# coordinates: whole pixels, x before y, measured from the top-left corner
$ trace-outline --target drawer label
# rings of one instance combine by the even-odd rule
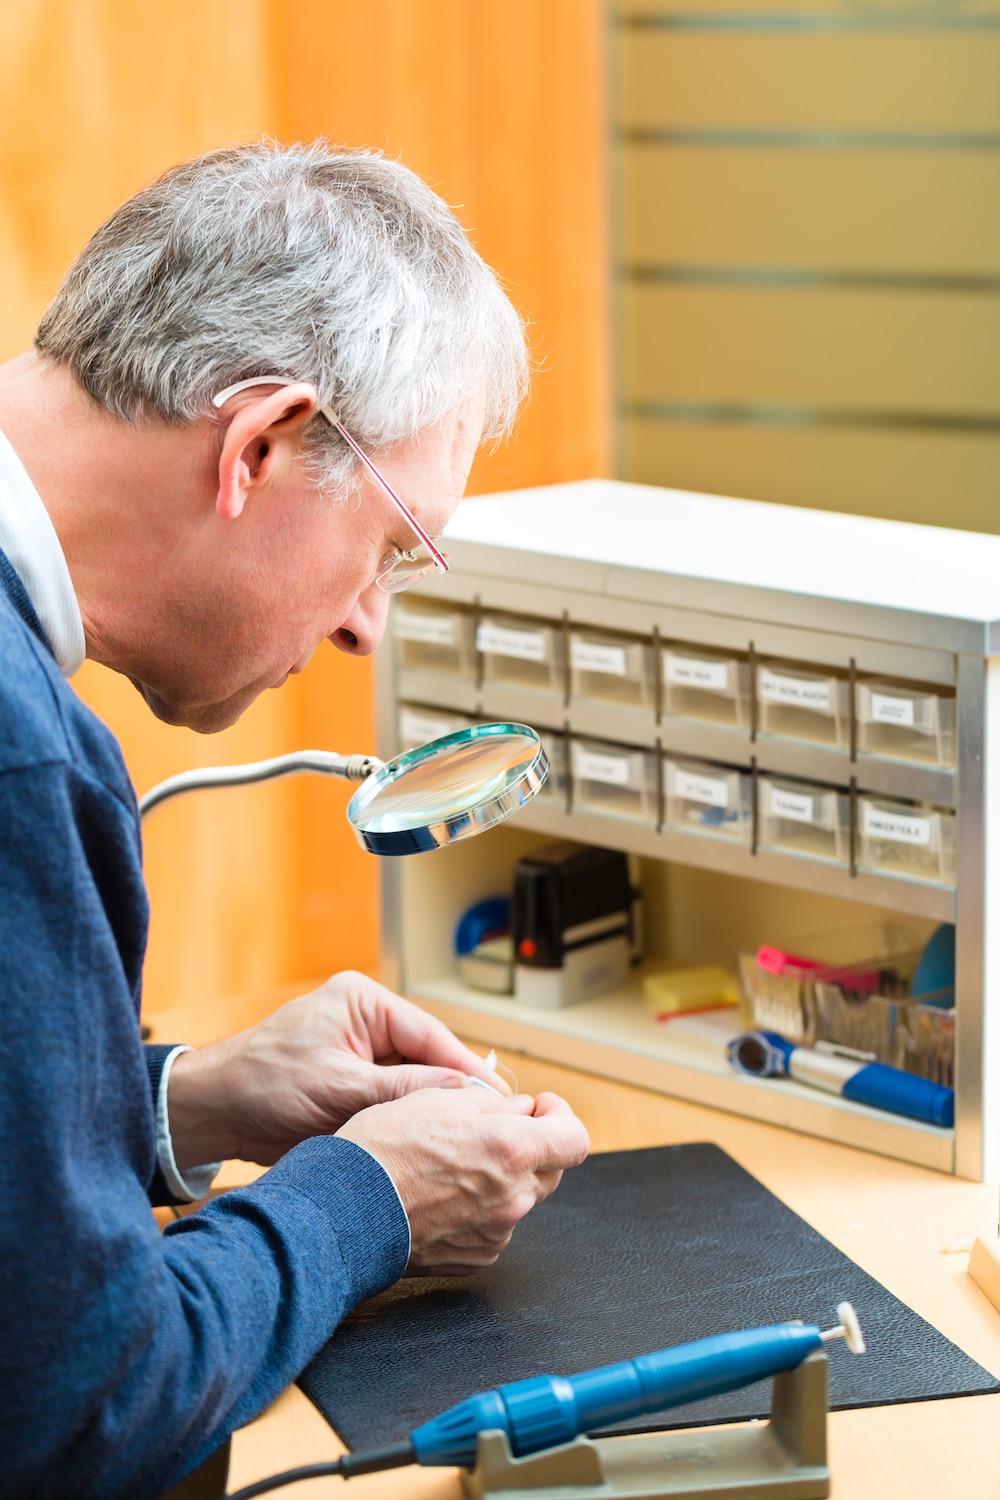
[[[664,661],[664,678],[669,683],[681,686],[691,686],[713,691],[729,692],[729,666],[728,662],[692,658],[666,653]]]
[[[476,645],[479,651],[543,664],[547,658],[547,632],[519,630],[485,621],[477,626]]]
[[[893,696],[872,691],[870,697],[872,721],[911,727],[915,726],[914,700]]]
[[[931,842],[931,819],[887,810],[864,803],[862,807],[862,829],[866,837],[879,838],[899,843],[918,846],[929,846]]]
[[[409,746],[417,746],[455,732],[456,726],[454,721],[425,714],[411,710],[402,710],[400,717],[400,731],[402,740]]]
[[[627,675],[626,652],[623,646],[603,644],[573,637],[571,641],[571,665],[576,670],[603,673],[623,677]]]
[[[812,680],[788,676],[761,667],[758,676],[758,687],[761,699],[765,702],[794,706],[829,715],[833,712],[833,683],[829,680]]]
[[[632,780],[631,764],[628,758],[617,755],[592,751],[578,746],[574,751],[575,774],[580,778],[618,786],[629,786]]]
[[[394,633],[397,638],[428,644],[447,646],[456,646],[457,628],[458,620],[454,615],[404,611],[397,609],[394,616]]]
[[[727,780],[688,771],[675,766],[671,772],[674,795],[702,805],[725,808],[729,806],[729,784]]]
[[[769,791],[771,815],[803,823],[812,824],[815,820],[815,810],[814,799],[811,795],[795,793],[771,786]]]

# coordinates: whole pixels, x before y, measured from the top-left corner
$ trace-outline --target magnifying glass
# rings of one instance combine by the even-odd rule
[[[348,805],[347,816],[363,848],[386,857],[424,852],[465,840],[500,823],[531,799],[544,783],[550,767],[536,731],[524,725],[500,722],[474,725],[410,750],[385,763],[373,757],[340,755],[329,751],[303,751],[241,766],[208,768],[179,774],[152,788],[138,803],[143,818],[164,802],[186,792],[211,787],[240,785],[311,772],[362,783]]]

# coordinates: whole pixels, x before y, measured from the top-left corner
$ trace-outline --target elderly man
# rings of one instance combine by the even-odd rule
[[[376,156],[262,146],[221,152],[179,167],[123,205],[88,243],[43,319],[32,351],[0,368],[0,948],[4,972],[0,1032],[0,1485],[6,1497],[153,1497],[177,1483],[291,1381],[352,1307],[409,1272],[469,1273],[492,1263],[522,1217],[588,1149],[584,1129],[556,1096],[504,1098],[466,1083],[484,1064],[435,1020],[359,974],[340,975],[246,1033],[200,1051],[140,1046],[138,1012],[147,919],[135,799],[115,740],[65,684],[86,655],[128,676],[160,719],[211,733],[233,723],[261,691],[302,670],[321,641],[360,657],[377,648],[390,594],[435,565],[428,549],[459,501],[476,445],[507,430],[524,391],[524,338],[516,315],[446,207],[405,168]],[[148,1204],[202,1197],[221,1157],[275,1164],[254,1186],[228,1194],[158,1235]]]

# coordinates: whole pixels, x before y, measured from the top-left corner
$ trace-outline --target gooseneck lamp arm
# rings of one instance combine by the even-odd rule
[[[206,788],[244,785],[296,775],[313,773],[331,776],[353,782],[361,782],[384,765],[382,761],[373,756],[357,755],[348,756],[321,750],[303,750],[265,760],[236,766],[209,767],[180,773],[167,779],[150,789],[139,801],[139,813],[144,818],[164,801],[188,792]]]

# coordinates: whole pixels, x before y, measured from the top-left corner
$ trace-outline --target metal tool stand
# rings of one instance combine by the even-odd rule
[[[628,1496],[630,1500],[822,1500],[831,1490],[826,1448],[827,1360],[823,1353],[811,1355],[795,1370],[778,1375],[774,1380],[770,1418],[766,1423],[723,1429],[694,1429],[631,1437],[581,1438],[545,1453],[521,1459],[512,1457],[505,1434],[495,1431],[480,1435],[476,1469],[461,1473],[468,1500],[493,1500],[516,1495],[517,1500],[605,1500]]]

